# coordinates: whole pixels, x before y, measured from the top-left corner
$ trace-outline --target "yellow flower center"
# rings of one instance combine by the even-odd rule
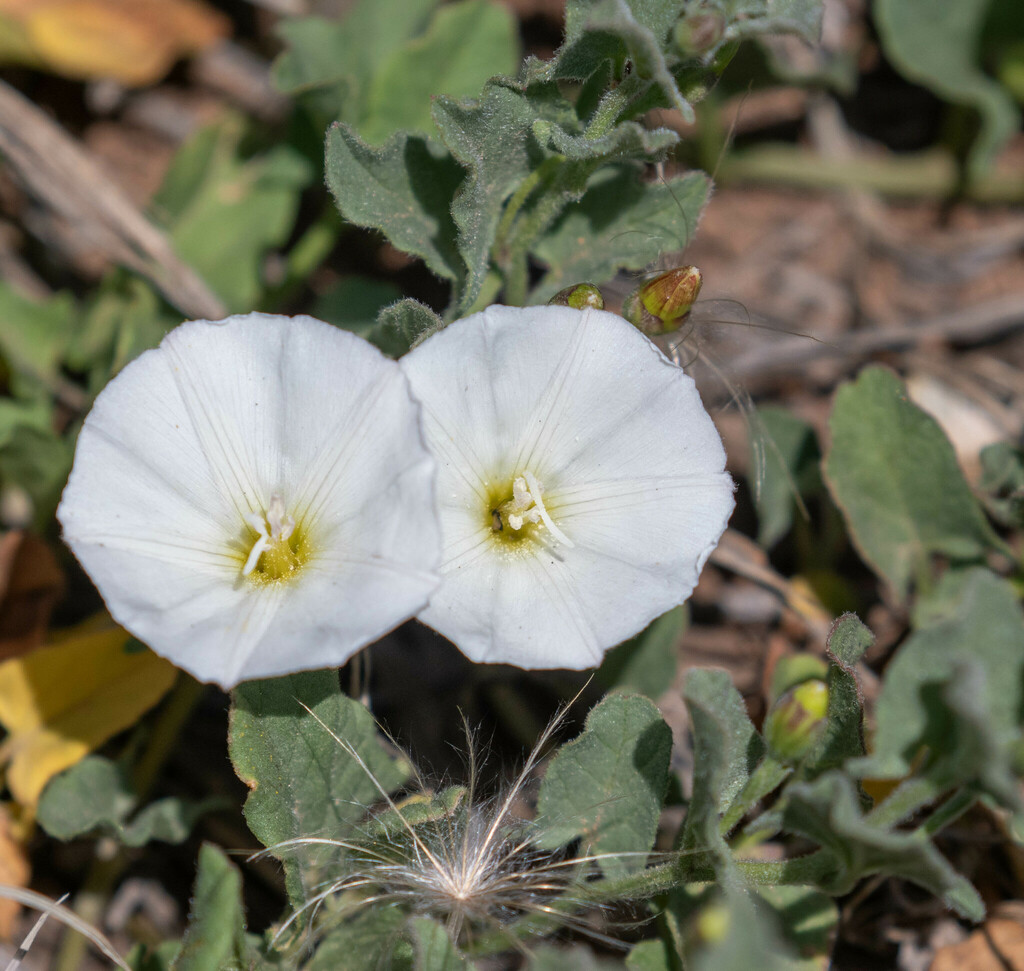
[[[494,505],[490,510],[491,526],[493,532],[510,541],[515,541],[532,535],[535,531],[530,527],[541,526],[546,529],[553,539],[571,549],[575,545],[553,521],[544,503],[542,487],[532,472],[526,471],[512,479],[512,496]]]
[[[301,534],[297,531],[295,519],[287,513],[282,498],[275,493],[263,514],[251,513],[246,518],[247,524],[257,535],[242,569],[242,575],[255,582],[277,581],[288,578],[299,570],[306,557],[306,545]]]

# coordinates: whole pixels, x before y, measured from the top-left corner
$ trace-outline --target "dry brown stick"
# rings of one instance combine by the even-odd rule
[[[104,173],[84,147],[31,102],[6,83],[0,82],[0,151],[27,191],[64,219],[110,259],[147,277],[178,310],[187,315],[215,319],[225,316],[225,306],[196,273],[175,254],[167,236],[135,207],[119,187]]]
[[[818,360],[852,361],[880,351],[898,351],[932,341],[960,343],[978,343],[1011,333],[1024,327],[1024,294],[1015,294],[945,314],[938,315],[918,323],[889,328],[856,331],[827,341],[816,341],[804,336],[786,336],[738,355],[726,363],[728,373],[739,380],[793,372]]]
[[[799,590],[771,566],[763,549],[752,540],[732,528],[726,530],[718,546],[711,554],[710,562],[720,568],[743,577],[774,593],[784,604],[803,619],[813,638],[823,646],[833,619],[813,598]]]

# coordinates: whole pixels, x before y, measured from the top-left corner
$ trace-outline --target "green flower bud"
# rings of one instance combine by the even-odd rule
[[[811,679],[797,685],[781,695],[769,711],[764,727],[765,738],[772,756],[783,762],[797,762],[809,753],[820,738],[826,726],[829,692],[826,683],[819,679]]]
[[[644,333],[652,336],[678,329],[680,323],[693,306],[701,289],[702,275],[698,267],[687,265],[670,270],[655,276],[639,286],[626,298],[622,308],[622,315]]]
[[[588,282],[567,287],[560,291],[548,300],[548,305],[555,305],[566,306],[580,310],[588,308],[602,310],[606,307],[602,293],[598,287]]]
[[[680,19],[674,28],[674,39],[677,47],[683,54],[700,54],[718,45],[724,36],[726,21],[724,15],[717,11],[707,11],[693,14]]]
[[[728,907],[722,903],[712,903],[705,907],[697,917],[695,928],[699,940],[706,945],[715,945],[724,941],[729,932],[730,914]]]

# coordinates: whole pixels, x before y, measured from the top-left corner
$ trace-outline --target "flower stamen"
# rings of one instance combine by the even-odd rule
[[[528,523],[534,524],[542,523],[556,541],[571,549],[575,545],[554,523],[543,501],[543,489],[533,473],[528,470],[513,480],[513,498],[500,505],[493,515],[493,528],[498,532],[507,524],[513,531],[519,531]]]
[[[262,570],[269,578],[279,579],[296,569],[299,564],[297,554],[289,542],[295,530],[296,524],[294,518],[286,512],[284,502],[280,495],[274,493],[264,514],[250,513],[245,518],[249,526],[257,533],[257,537],[249,553],[242,570],[242,576],[247,577],[253,573],[266,553]]]

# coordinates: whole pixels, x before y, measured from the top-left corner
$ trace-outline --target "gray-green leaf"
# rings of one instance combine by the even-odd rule
[[[888,666],[877,703],[877,726],[872,754],[853,768],[861,776],[899,778],[911,771],[919,751],[930,750],[930,771],[943,777],[947,784],[973,779],[994,766],[957,751],[954,708],[977,710],[994,745],[1005,752],[1019,735],[1024,699],[1024,616],[1014,587],[984,568],[974,568],[961,574],[952,573],[943,578],[933,595],[919,605],[915,615],[915,631]],[[962,696],[952,710],[945,686],[956,680],[961,681],[960,690],[977,696],[973,701]],[[969,718],[960,730],[973,736]],[[977,674],[965,679],[966,668],[976,669]]]
[[[996,540],[959,467],[952,446],[936,422],[907,398],[903,385],[891,371],[875,366],[864,369],[855,382],[844,385],[836,392],[830,424],[832,441],[825,465],[826,480],[837,503],[844,512],[852,538],[864,560],[903,597],[912,579],[927,575],[931,555],[940,554],[962,561],[978,560]]]
[[[863,818],[852,780],[836,772],[830,772],[812,783],[795,783],[789,786],[782,818],[784,828],[819,843],[834,859],[836,869],[832,876],[822,884],[823,888],[836,895],[848,892],[860,878],[873,874],[882,874],[908,880],[930,891],[963,916],[978,921],[984,914],[984,906],[970,882],[957,873],[922,833],[887,830],[873,826]]]
[[[326,147],[326,179],[341,214],[353,224],[382,231],[397,248],[422,258],[432,272],[445,279],[460,280],[465,274],[465,268],[456,245],[457,230],[450,211],[452,197],[466,174],[441,147],[425,138],[398,133],[377,150],[369,146],[348,126],[339,123],[328,129]]]
[[[229,751],[236,773],[251,789],[244,811],[251,830],[267,848],[286,840],[309,836],[345,839],[368,809],[381,798],[378,789],[366,772],[338,745],[331,732],[355,748],[383,790],[392,791],[407,778],[406,763],[385,753],[371,715],[362,705],[341,693],[335,671],[320,671],[245,683],[234,690],[229,733]],[[277,853],[284,860],[287,886],[293,904],[302,905],[317,868],[316,854],[291,851]]]
[[[238,870],[216,846],[205,843],[200,849],[198,873],[190,910],[188,925],[181,948],[171,965],[171,971],[223,971],[228,968],[247,968],[259,966],[254,940],[247,935],[241,893],[242,879]]]
[[[653,845],[666,786],[672,734],[652,701],[637,695],[610,694],[589,713],[583,734],[560,748],[552,760],[541,787],[538,804],[538,824],[543,835],[540,843],[553,848],[581,836],[590,852],[608,855],[599,861],[605,875],[620,875],[643,868],[646,854]]]
[[[88,756],[76,765],[62,773],[47,785],[38,808],[38,821],[51,836],[64,840],[91,834],[101,834],[113,837],[126,846],[139,847],[152,840],[178,844],[187,838],[196,820],[205,813],[225,805],[224,799],[209,799],[194,803],[175,798],[161,799],[149,804],[129,820],[138,800],[119,767],[108,759],[98,756]]]
[[[976,108],[981,113],[981,129],[971,151],[970,166],[973,176],[981,175],[990,167],[995,155],[1020,126],[1020,114],[1008,92],[983,71],[979,63],[980,40],[993,0],[877,0],[874,11],[882,42],[889,58],[906,77],[924,85],[947,101]]]

